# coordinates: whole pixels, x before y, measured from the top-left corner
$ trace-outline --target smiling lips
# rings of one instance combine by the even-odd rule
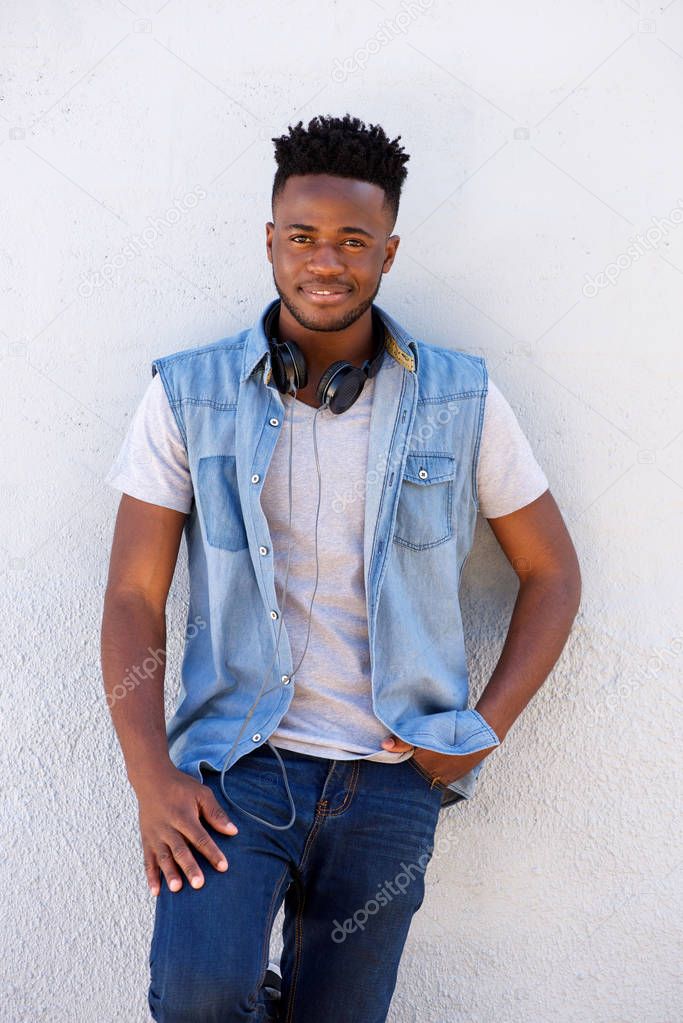
[[[300,287],[308,299],[317,304],[327,305],[340,303],[349,294],[351,289],[338,285],[329,285],[325,286],[317,285],[308,285]]]

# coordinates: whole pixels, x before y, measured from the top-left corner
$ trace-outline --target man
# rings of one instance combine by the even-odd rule
[[[472,796],[484,760],[500,743],[559,658],[579,605],[580,577],[576,555],[559,510],[511,408],[490,379],[483,358],[416,339],[373,300],[392,265],[401,239],[393,233],[408,156],[381,128],[349,117],[317,117],[275,140],[277,165],[265,245],[279,299],[268,302],[255,325],[229,338],[154,360],[151,381],[107,481],[121,491],[102,626],[102,669],[108,701],[136,796],[147,881],[158,899],[150,955],[149,1007],[155,1020],[178,1023],[276,1018],[291,1023],[381,1023],[386,1017],[411,919],[421,904],[440,809]],[[469,688],[458,589],[480,510],[519,577],[519,590],[502,654],[475,707],[468,707]],[[164,717],[165,606],[183,532],[187,541],[190,592],[180,700],[167,726]],[[263,992],[272,922],[285,901],[281,999],[271,1004]]]

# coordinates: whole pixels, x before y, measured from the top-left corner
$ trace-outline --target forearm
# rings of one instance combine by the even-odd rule
[[[164,688],[166,649],[165,613],[160,613],[142,598],[131,594],[115,595],[109,593],[105,596],[101,635],[101,664],[107,703],[124,757],[128,778],[134,788],[145,778],[167,766],[173,766],[169,756],[164,709]]]
[[[502,741],[511,726],[544,682],[558,658],[566,642],[579,606],[580,596],[580,581],[577,573],[547,578],[529,578],[521,584],[513,610],[505,642],[498,662],[475,708],[490,725]]]

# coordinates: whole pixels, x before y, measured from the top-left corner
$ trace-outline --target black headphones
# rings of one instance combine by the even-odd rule
[[[367,379],[374,376],[380,368],[385,349],[384,342],[385,328],[383,322],[373,307],[372,312],[373,331],[376,353],[371,360],[366,360],[360,368],[345,360],[334,361],[323,373],[316,388],[316,399],[321,405],[325,405],[335,414],[340,414],[348,410],[359,396]],[[277,338],[273,329],[275,317],[279,318],[280,302],[278,302],[266,317],[264,328],[270,347],[273,380],[279,392],[285,394],[293,393],[307,384],[308,374],[305,358],[301,350],[294,341],[282,341]]]

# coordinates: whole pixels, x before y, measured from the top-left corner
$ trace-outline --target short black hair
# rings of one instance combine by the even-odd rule
[[[397,217],[402,186],[407,174],[405,164],[410,158],[398,144],[401,134],[391,142],[381,126],[366,123],[348,113],[341,117],[319,115],[310,120],[305,130],[302,121],[288,128],[288,134],[273,138],[277,168],[273,183],[272,196],[273,207],[288,178],[293,175],[328,174],[357,179],[381,186],[385,193],[385,206],[391,211],[393,228]]]

